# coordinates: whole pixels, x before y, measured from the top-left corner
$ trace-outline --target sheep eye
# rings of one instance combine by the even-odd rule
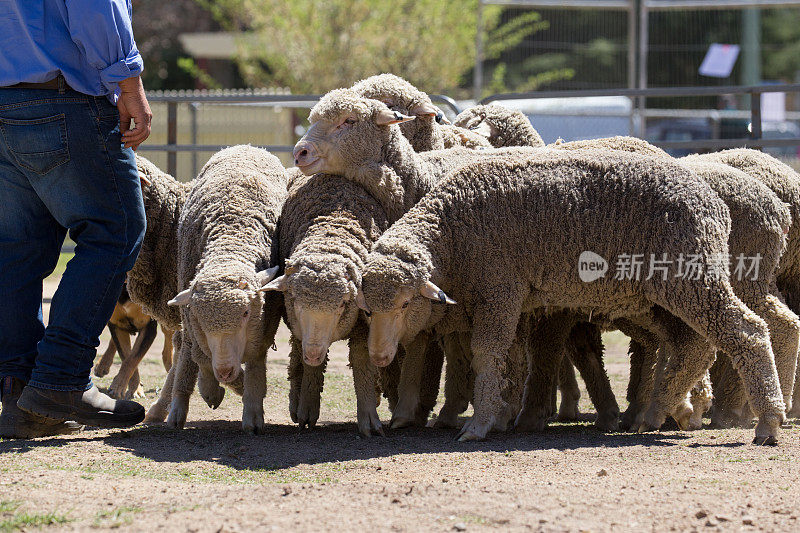
[[[409,303],[409,301],[406,301],[404,304],[403,302],[402,309],[406,309],[408,307]]]
[[[356,123],[356,119],[352,117],[347,117],[342,124],[340,124],[339,128],[351,126]]]
[[[248,318],[250,314],[250,311],[248,310],[246,310],[243,315],[243,318]]]

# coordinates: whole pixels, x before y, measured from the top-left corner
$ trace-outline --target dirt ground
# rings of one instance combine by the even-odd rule
[[[335,345],[327,374],[318,428],[304,431],[292,425],[288,413],[287,330],[282,327],[268,366],[267,433],[261,436],[244,436],[240,427],[241,403],[230,392],[218,410],[212,412],[197,395],[193,396],[187,429],[176,431],[154,426],[112,431],[88,430],[76,436],[26,441],[0,440],[0,532],[41,527],[71,530],[188,531],[362,531],[373,528],[402,531],[477,531],[490,529],[552,531],[733,530],[800,531],[800,425],[786,427],[780,448],[751,446],[752,430],[669,431],[651,434],[602,434],[591,427],[592,411],[584,389],[581,401],[585,422],[552,425],[541,434],[494,434],[484,443],[457,443],[454,430],[412,429],[390,432],[386,437],[358,438],[355,425],[355,399],[342,343]],[[627,375],[626,338],[607,335],[609,372],[622,409]],[[154,400],[165,374],[160,362],[161,334],[141,366],[148,407]],[[107,387],[118,368],[116,363],[110,375],[97,382]],[[390,419],[385,403],[379,408],[383,421]],[[51,294],[56,284],[50,279],[46,291]],[[101,352],[109,338],[104,334]]]

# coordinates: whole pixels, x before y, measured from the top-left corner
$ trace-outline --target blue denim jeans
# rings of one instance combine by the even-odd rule
[[[14,376],[37,387],[55,390],[84,390],[91,386],[90,373],[101,333],[112,313],[125,276],[136,259],[145,230],[144,206],[133,151],[122,148],[118,111],[106,98],[89,96],[68,89],[62,94],[55,90],[0,88],[0,377]],[[55,268],[67,230],[76,244],[75,255],[69,262],[52,301],[47,329],[43,325],[42,306],[43,281]]]

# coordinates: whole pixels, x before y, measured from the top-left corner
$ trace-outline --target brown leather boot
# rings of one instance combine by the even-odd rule
[[[86,391],[58,391],[38,388],[28,385],[23,390],[17,403],[20,409],[42,421],[53,421],[74,420],[82,424],[104,428],[124,428],[133,426],[141,422],[145,416],[145,410],[140,404],[127,400],[116,400],[103,393],[94,385]]]
[[[26,439],[49,436],[78,433],[83,429],[82,425],[72,421],[47,422],[29,415],[18,408],[17,403],[25,384],[21,379],[10,377],[0,378],[0,399],[2,403],[2,410],[0,410],[0,438],[15,438]]]

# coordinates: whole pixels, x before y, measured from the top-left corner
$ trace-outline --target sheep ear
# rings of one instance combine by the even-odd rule
[[[170,306],[180,306],[187,305],[190,301],[191,297],[191,293],[193,289],[193,286],[190,286],[189,288],[179,293],[171,300],[166,303]]]
[[[398,112],[386,108],[378,111],[375,116],[375,123],[380,126],[402,123],[413,120],[417,117],[404,115]]]
[[[418,116],[438,116],[441,112],[436,106],[429,102],[424,102],[413,107],[410,111],[411,115]]]
[[[284,292],[288,287],[287,274],[285,274],[276,278],[260,288],[259,292],[275,291],[279,291]]]
[[[486,138],[491,137],[493,132],[492,127],[487,121],[482,121],[479,126],[471,130],[472,131]]]
[[[367,305],[362,291],[363,290],[359,289],[356,295],[355,302],[358,307],[362,310],[369,314],[370,310]]]
[[[256,273],[256,277],[258,285],[262,287],[274,279],[277,274],[279,270],[279,266],[276,266],[260,271]]]
[[[430,281],[428,281],[420,290],[421,295],[432,300],[437,301],[443,304],[451,304],[455,305],[457,302],[446,295],[443,291]]]

